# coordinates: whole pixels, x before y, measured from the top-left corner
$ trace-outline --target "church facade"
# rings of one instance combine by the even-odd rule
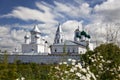
[[[61,25],[59,25],[56,32],[54,42],[52,46],[51,47],[51,54],[62,54],[63,53],[71,55],[84,54],[86,51],[88,47],[90,50],[93,50],[93,46],[91,42],[90,44],[90,38],[91,38],[89,34],[87,34],[84,30],[80,31],[79,26],[74,32],[74,40],[65,40],[63,36],[64,36],[62,30]]]

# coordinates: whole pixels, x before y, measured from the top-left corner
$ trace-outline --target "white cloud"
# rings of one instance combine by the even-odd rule
[[[76,18],[74,17],[78,18],[83,17],[81,18],[85,17],[88,17],[91,11],[91,8],[90,8],[88,3],[82,3],[82,4],[77,6],[67,3],[66,4],[55,1],[54,0],[55,6],[56,4],[55,10],[59,12],[66,14],[64,15],[69,15],[67,16],[74,18],[72,17]]]
[[[96,5],[94,9],[95,13],[96,11],[96,16],[101,16],[101,20],[104,22],[109,22],[118,23],[120,20],[120,0],[107,0],[107,1],[100,5]]]
[[[107,1],[100,5],[96,5],[95,8],[96,11],[100,11],[109,10],[120,9],[120,1],[118,0],[107,0]]]
[[[0,26],[0,48],[3,52],[5,50],[12,51],[16,48],[19,48],[19,50],[22,42],[23,42],[24,36],[26,32],[23,30],[11,30],[10,26],[11,27],[10,25],[5,25],[7,26]],[[13,25],[12,24],[12,26],[13,26]]]
[[[7,17],[12,18],[10,17],[18,18],[25,21],[34,20],[44,22],[53,22],[51,23],[55,22],[53,23],[57,22],[54,20],[55,16],[48,11],[46,11],[50,9],[44,8],[43,7],[44,11],[45,12],[42,12],[36,9],[26,8],[28,7],[18,6],[20,7],[16,7],[11,13],[1,16],[3,17]],[[38,3],[37,5],[39,5]]]
[[[58,21],[55,19],[62,19],[66,17],[65,15],[67,15],[69,19],[70,18],[83,18],[88,17],[91,11],[91,8],[90,8],[88,3],[83,2],[80,4],[76,4],[79,6],[76,6],[70,3],[63,3],[56,1],[54,1],[54,4],[56,5],[51,5],[46,3],[42,1],[41,2],[37,2],[36,1],[35,6],[39,8],[38,9],[34,9],[26,7],[20,6],[14,8],[11,12],[11,13],[6,14],[1,16],[2,18],[6,17],[7,18],[17,18],[25,21],[34,20],[46,23],[55,23]]]
[[[64,34],[65,39],[68,39],[73,40],[74,38],[74,33],[75,29],[79,28],[78,27],[78,25],[81,30],[82,28],[81,22],[79,22],[75,20],[69,20],[67,21],[62,24],[62,27]]]

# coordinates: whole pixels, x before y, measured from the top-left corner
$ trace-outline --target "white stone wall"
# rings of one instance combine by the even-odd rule
[[[13,63],[15,60],[19,60],[24,63],[35,63],[39,64],[43,63],[46,64],[50,64],[59,63],[63,61],[68,61],[68,59],[71,59],[80,60],[80,55],[68,55],[64,56],[56,55],[8,55],[8,61],[9,63]],[[4,55],[1,55],[0,58],[2,57],[3,59]]]

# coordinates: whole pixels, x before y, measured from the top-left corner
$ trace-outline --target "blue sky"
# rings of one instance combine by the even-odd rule
[[[54,36],[58,23],[61,23],[65,38],[66,39],[74,40],[73,39],[74,35],[74,31],[79,25],[81,30],[82,28],[82,27],[92,36],[91,41],[96,41],[99,43],[104,43],[106,40],[106,31],[108,26],[105,25],[109,25],[109,27],[111,27],[112,31],[119,30],[118,28],[120,25],[120,0],[0,0],[0,48],[3,49],[3,48],[8,49],[12,49],[12,50],[17,47],[18,48],[20,47],[23,42],[24,44],[24,36],[29,33],[28,31],[32,29],[34,25],[38,25],[39,28],[43,36],[48,42],[52,43],[54,39]],[[112,34],[112,32],[108,33],[111,34]],[[72,36],[67,36],[70,35]]]
[[[54,2],[56,1],[60,3],[71,4],[75,6],[78,6],[82,3],[80,2],[85,2],[89,4],[89,6],[93,8],[94,6],[100,4],[104,2],[106,0],[82,0],[84,1],[80,0],[76,1],[72,0],[11,0],[13,1],[9,0],[0,0],[0,16],[7,14],[8,14],[15,9],[15,8],[20,6],[28,8],[33,9],[39,10],[37,6],[35,4],[36,2],[43,3],[43,2],[45,3],[53,6],[56,7],[55,3]],[[25,21],[18,18],[12,17],[13,18],[3,17],[5,18],[0,18],[0,23],[1,25],[10,24],[16,24],[14,23],[22,24],[26,24],[41,23],[41,21],[36,21],[38,20],[34,21],[34,20]],[[81,17],[78,18],[74,17],[76,18],[72,17],[71,19],[71,17],[63,13],[63,15],[65,15],[65,18],[61,18],[55,19],[61,23],[69,19],[82,20],[80,19],[85,20],[87,21],[86,19]]]

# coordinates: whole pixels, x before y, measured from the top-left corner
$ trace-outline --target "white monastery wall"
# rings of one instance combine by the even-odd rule
[[[43,63],[46,64],[50,64],[59,63],[63,61],[68,61],[66,60],[71,59],[80,60],[80,56],[78,55],[68,55],[64,56],[60,55],[8,55],[8,61],[9,63],[13,63],[15,60],[19,60],[24,63],[35,63],[39,64]],[[5,56],[3,55],[0,56],[1,57],[3,58]]]

